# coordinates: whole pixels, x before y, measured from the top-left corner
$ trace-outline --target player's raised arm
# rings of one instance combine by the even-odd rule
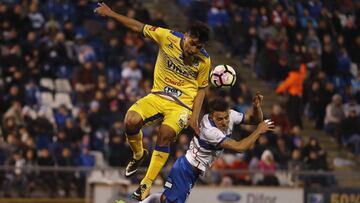
[[[263,121],[263,113],[261,107],[262,102],[263,98],[263,95],[260,94],[260,92],[257,92],[253,99],[252,108],[253,106],[252,113],[253,114],[249,115],[245,114],[244,123],[247,124],[257,124]]]
[[[219,145],[220,148],[232,150],[238,152],[243,152],[250,148],[260,136],[262,134],[270,130],[273,130],[275,126],[274,125],[273,121],[269,120],[265,120],[258,124],[258,125],[255,131],[248,136],[248,137],[239,141],[229,138],[227,138],[222,142]]]
[[[108,6],[104,3],[98,3],[98,7],[94,10],[95,13],[101,16],[103,16],[113,18],[120,22],[121,23],[125,26],[132,30],[136,32],[142,32],[142,27],[143,29],[144,24],[132,18],[119,14],[115,12]]]
[[[204,98],[205,98],[205,94],[206,90],[205,88],[200,88],[194,100],[193,111],[190,119],[189,122],[190,127],[195,131],[195,132],[197,136],[200,132],[198,120]]]

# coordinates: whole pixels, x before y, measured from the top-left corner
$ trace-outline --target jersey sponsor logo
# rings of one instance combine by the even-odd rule
[[[173,49],[173,43],[169,42],[171,43],[167,44],[167,46],[169,49]]]
[[[176,40],[168,36],[167,35],[167,39],[171,42],[174,43],[178,42]]]
[[[164,93],[165,92],[171,95],[176,97],[180,97],[182,94],[182,92],[181,91],[174,88],[170,86],[166,86],[164,89]]]
[[[188,67],[185,66],[181,67],[177,65],[171,60],[168,57],[167,62],[167,69],[169,69],[171,71],[181,75],[187,78],[191,78],[196,79],[197,77],[197,72],[196,72],[192,70]]]
[[[154,31],[159,28],[156,26],[152,26],[148,29],[151,31]]]
[[[165,82],[169,83],[173,85],[179,86],[183,86],[185,81],[183,80],[174,80],[167,77],[165,77]]]

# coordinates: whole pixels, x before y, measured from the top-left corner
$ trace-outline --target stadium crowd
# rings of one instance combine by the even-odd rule
[[[156,57],[157,45],[128,30],[111,20],[105,20],[93,14],[96,2],[88,0],[2,0],[0,4],[0,110],[1,120],[0,143],[0,166],[17,166],[16,170],[0,170],[0,196],[32,196],[32,191],[41,187],[51,196],[70,196],[84,196],[86,173],[82,173],[25,170],[27,166],[96,166],[100,152],[108,166],[123,167],[131,155],[131,150],[125,140],[123,122],[127,108],[139,98],[147,94],[151,90],[153,65]],[[327,130],[340,138],[343,142],[355,139],[357,110],[355,116],[352,110],[355,104],[357,108],[359,78],[352,77],[350,64],[359,64],[359,57],[353,56],[359,43],[354,30],[357,25],[353,6],[343,8],[314,1],[315,9],[300,1],[280,1],[274,4],[263,1],[229,1],[190,1],[179,1],[180,5],[186,7],[191,18],[208,21],[220,40],[242,61],[249,65],[258,75],[275,84],[286,78],[288,71],[297,71],[290,59],[301,56],[309,74],[304,82],[306,86],[299,96],[304,104],[308,104],[305,112],[319,122],[317,126],[321,128],[325,116]],[[274,174],[276,169],[304,170],[328,170],[326,156],[315,137],[304,143],[301,134],[301,119],[293,118],[299,114],[289,115],[282,106],[275,104],[270,116],[278,125],[276,131],[262,136],[254,147],[244,154],[228,154],[215,163],[212,179],[204,178],[200,183],[228,185],[237,184],[290,185],[299,180],[309,182],[305,177],[280,177]],[[141,1],[109,0],[108,4],[117,12],[157,26],[167,27],[160,12],[151,18]],[[241,78],[229,95],[224,95],[234,109],[247,113],[251,104],[252,92]],[[186,151],[191,135],[185,131],[174,144],[168,166]],[[158,131],[157,127],[148,127],[143,130],[145,148],[152,149]],[[262,172],[258,174],[243,173],[239,174],[223,173],[223,169],[258,169]],[[236,133],[237,139],[246,136],[252,130],[242,126]],[[336,91],[348,106],[344,113],[341,107]],[[319,179],[318,184],[332,184],[332,179]],[[333,8],[338,8],[336,18],[329,17]],[[329,110],[321,108],[334,97],[333,102],[329,104]],[[347,135],[339,135],[341,127],[347,129]],[[359,144],[353,148],[359,153]],[[302,32],[308,28],[308,33]],[[166,177],[166,171],[161,176]],[[134,179],[140,179],[141,174]]]
[[[269,148],[275,162],[267,164],[256,164],[262,170],[273,170],[277,168],[291,168],[295,159],[300,168],[314,170],[327,170],[326,154],[320,147],[316,140],[316,134],[311,138],[307,147],[302,147],[300,135],[303,126],[302,119],[306,116],[313,120],[315,128],[325,130],[333,140],[337,141],[339,147],[348,147],[360,161],[360,131],[359,126],[360,100],[359,75],[358,70],[360,63],[359,59],[360,37],[359,33],[360,19],[360,2],[349,0],[342,1],[334,0],[314,0],[300,1],[280,0],[268,1],[260,0],[248,1],[216,0],[208,1],[178,0],[178,5],[184,8],[190,18],[207,22],[213,31],[215,38],[222,42],[230,50],[226,56],[236,58],[244,65],[253,70],[257,77],[267,81],[277,93],[286,97],[286,102],[274,105],[271,117],[279,127],[274,138],[269,134],[260,139],[254,150],[258,148],[264,141],[266,147],[261,147],[259,152]],[[249,105],[250,100],[246,100],[246,95],[231,94],[235,106],[243,109]],[[240,164],[244,169],[251,168],[252,159],[245,155],[245,163]],[[222,162],[219,168],[238,168],[238,165],[232,166],[233,163]],[[257,154],[257,160],[263,161],[262,153]]]

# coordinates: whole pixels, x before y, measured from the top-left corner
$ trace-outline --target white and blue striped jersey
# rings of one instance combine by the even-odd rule
[[[230,109],[230,119],[229,128],[224,132],[217,128],[214,122],[210,120],[208,114],[204,115],[200,124],[200,133],[198,137],[194,136],[190,143],[190,146],[185,155],[190,164],[204,172],[209,168],[216,159],[220,156],[223,151],[219,146],[226,138],[229,138],[232,133],[234,126],[243,122],[244,118],[244,114]]]

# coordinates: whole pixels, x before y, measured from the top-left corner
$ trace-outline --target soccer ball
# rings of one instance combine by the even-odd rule
[[[210,76],[210,80],[211,84],[218,88],[223,88],[230,87],[234,85],[236,80],[236,73],[234,69],[231,66],[227,65],[218,65],[211,71]]]

